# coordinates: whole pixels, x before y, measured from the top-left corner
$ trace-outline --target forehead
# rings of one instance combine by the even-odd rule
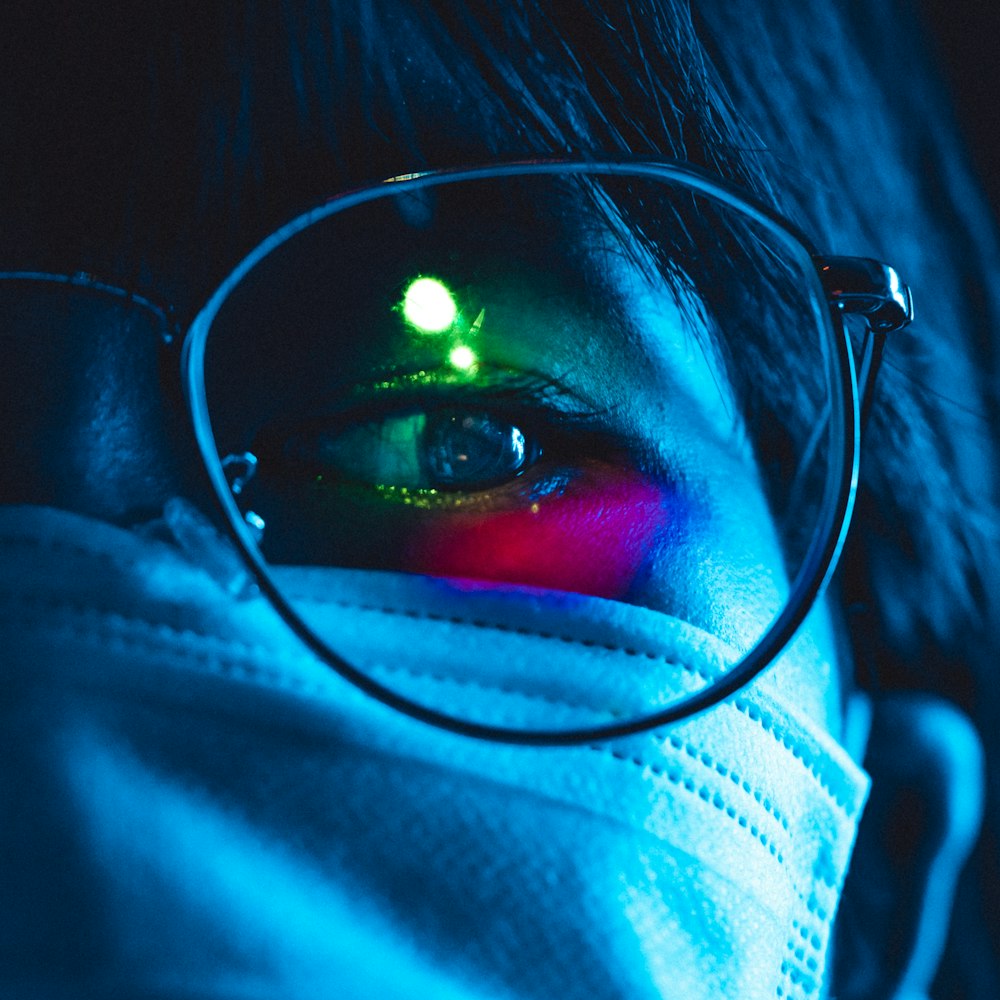
[[[572,3],[559,15],[533,4],[365,2],[347,0],[334,5],[309,5],[292,17],[278,5],[208,4],[196,13],[164,10],[143,30],[130,33],[115,23],[81,33],[70,23],[44,25],[23,41],[33,57],[13,67],[11,105],[24,110],[7,134],[20,137],[20,196],[4,229],[18,263],[66,271],[85,268],[125,283],[137,282],[188,311],[201,303],[222,274],[269,232],[296,213],[357,184],[412,170],[550,153],[683,156],[694,162],[711,162],[713,143],[696,123],[709,119],[701,56],[686,14],[670,0],[635,26],[616,4],[603,11]],[[66,136],[65,148],[54,150],[51,135]],[[29,246],[38,260],[24,261]]]

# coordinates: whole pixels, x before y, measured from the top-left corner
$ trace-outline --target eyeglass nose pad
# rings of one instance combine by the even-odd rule
[[[244,452],[239,454],[230,453],[220,462],[230,489],[234,496],[239,496],[255,475],[259,459],[252,453]]]
[[[220,462],[230,489],[234,496],[239,496],[255,476],[258,464],[258,459],[253,453],[245,452],[238,454],[230,453]],[[248,510],[243,515],[244,522],[250,530],[255,542],[260,545],[262,541],[266,524],[264,519],[252,510]]]
[[[266,526],[265,520],[259,515],[251,510],[244,513],[244,520],[258,546],[262,543]]]

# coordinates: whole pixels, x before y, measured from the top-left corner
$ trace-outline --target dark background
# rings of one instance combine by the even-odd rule
[[[927,22],[945,80],[951,88],[957,121],[968,142],[973,161],[995,213],[1000,217],[1000,0],[919,0],[918,8]]]
[[[971,159],[993,211],[994,218],[1000,220],[1000,0],[916,0],[916,8],[926,23],[942,76],[950,89],[955,119],[966,140]],[[986,913],[964,915],[974,920],[974,926],[958,917],[952,925],[949,952],[951,960],[965,967],[965,975],[976,979],[976,966],[985,966],[983,931],[991,941],[994,955],[1000,951],[999,914]],[[984,871],[995,872],[998,845],[995,828],[988,827],[980,843],[981,861],[973,860],[969,867],[973,878]],[[964,991],[950,975],[951,965],[947,957],[932,996],[941,998],[966,997],[976,985],[966,978]],[[993,981],[989,972],[982,970],[979,986]],[[995,738],[987,738],[988,752],[995,756]],[[983,899],[993,899],[992,890],[987,890]]]

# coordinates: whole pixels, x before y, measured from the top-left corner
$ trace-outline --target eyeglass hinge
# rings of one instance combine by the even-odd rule
[[[901,281],[894,268],[871,258],[840,256],[812,258],[829,302],[847,313],[865,315],[873,332],[885,334],[897,331],[908,325],[914,318],[912,294],[909,287]]]

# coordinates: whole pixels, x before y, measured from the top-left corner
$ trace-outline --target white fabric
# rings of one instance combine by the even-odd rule
[[[868,782],[844,750],[764,685],[671,730],[596,746],[538,749],[490,744],[443,733],[400,716],[356,692],[306,652],[260,597],[238,599],[170,546],[75,515],[35,508],[0,509],[0,651],[4,664],[2,880],[0,884],[0,994],[5,997],[406,998],[760,998],[817,996],[830,930]],[[491,696],[490,678],[539,656],[584,669],[633,675],[637,648],[681,665],[680,674],[717,669],[720,655],[709,638],[679,627],[657,635],[646,610],[581,598],[563,608],[513,595],[479,596],[396,575],[332,573],[298,581],[351,653],[421,677],[470,672],[454,696]]]

